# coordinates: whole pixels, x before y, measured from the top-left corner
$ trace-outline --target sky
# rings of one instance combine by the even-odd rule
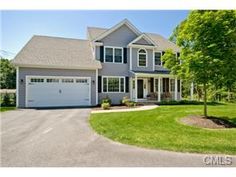
[[[182,20],[186,18],[189,12],[181,10],[170,10],[140,11],[101,11],[86,11],[82,10],[70,11],[55,11],[51,10],[49,11],[1,11],[0,17],[1,31],[0,37],[1,41],[0,50],[9,52],[14,57],[30,39],[34,35],[39,35],[54,36],[72,38],[86,39],[86,30],[88,26],[96,27],[109,28],[115,25],[126,18],[142,32],[157,33],[167,38],[170,36],[173,30]]]

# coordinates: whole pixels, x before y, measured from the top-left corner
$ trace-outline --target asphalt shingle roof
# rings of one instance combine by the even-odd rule
[[[175,44],[170,41],[162,36],[158,34],[150,33],[145,33],[146,35],[154,41],[157,46],[157,50],[161,50],[161,51],[169,49],[171,49],[177,52],[180,52],[180,48]],[[88,28],[88,32],[91,40],[95,39],[96,38],[109,29],[104,28],[90,27],[88,27]]]
[[[29,42],[23,48],[17,55],[13,61],[14,65],[43,66],[41,67],[47,66],[67,68],[94,69],[101,68],[101,64],[100,61],[94,60],[93,58],[92,50],[90,46],[90,41],[88,40],[73,39],[56,37],[40,36],[33,36]]]

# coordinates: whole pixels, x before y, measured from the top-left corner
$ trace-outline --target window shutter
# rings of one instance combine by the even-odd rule
[[[100,46],[100,61],[103,62],[104,62],[104,46]]]
[[[126,93],[130,92],[129,91],[129,77],[126,77],[125,79],[125,83]]]
[[[151,78],[150,81],[150,86],[151,84],[150,91],[153,92],[154,92],[154,78]]]
[[[123,48],[123,55],[124,63],[127,63],[127,48]]]
[[[102,82],[101,78],[102,80],[101,76],[98,76],[98,93],[101,93],[101,87],[102,83],[101,80]]]

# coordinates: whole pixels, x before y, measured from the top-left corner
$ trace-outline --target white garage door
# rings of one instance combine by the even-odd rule
[[[90,92],[90,84],[91,86],[90,78],[74,77],[52,77],[48,76],[39,77],[27,76],[26,91],[26,107],[45,107],[68,106],[86,106],[91,105]]]

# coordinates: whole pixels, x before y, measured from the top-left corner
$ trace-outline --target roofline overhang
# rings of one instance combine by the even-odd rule
[[[153,49],[157,49],[157,46],[144,45],[134,44],[130,44],[128,45],[127,46],[127,47],[140,48]]]
[[[24,64],[14,63],[12,64],[18,67],[33,68],[40,68],[55,69],[75,69],[88,70],[92,70],[101,69],[102,67],[103,66],[95,67],[89,67],[73,66],[65,66],[55,65],[51,66],[47,65],[38,65]]]

